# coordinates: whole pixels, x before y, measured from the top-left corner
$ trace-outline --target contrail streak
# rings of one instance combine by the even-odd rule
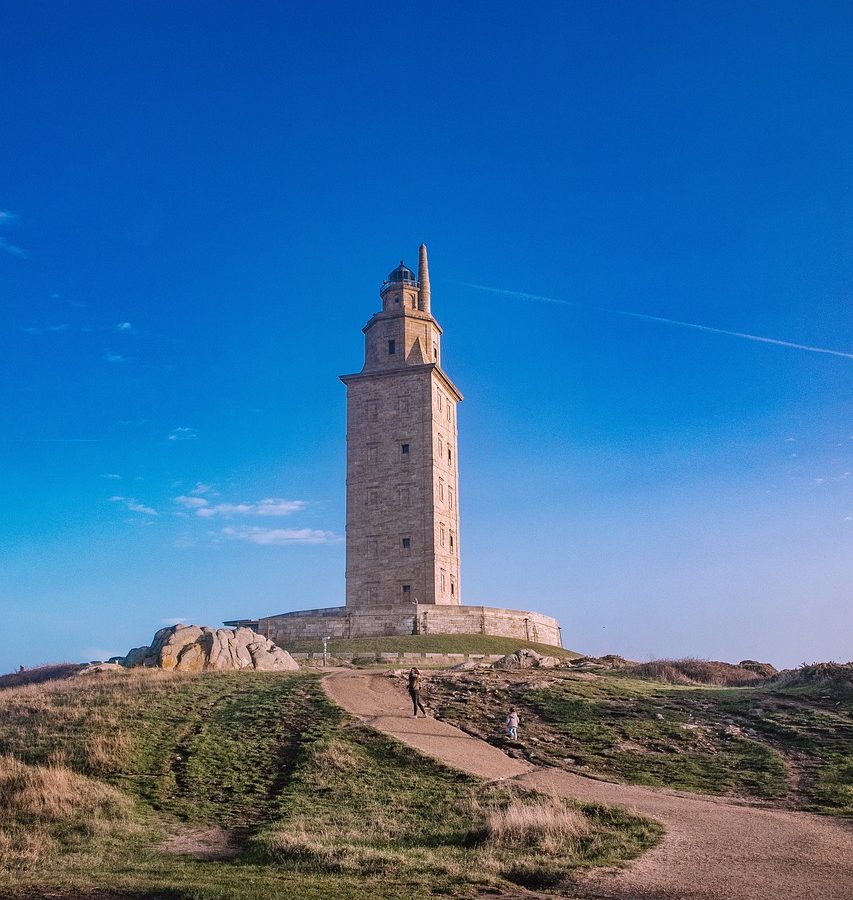
[[[849,352],[813,346],[762,336],[723,329],[715,327],[618,309],[593,306],[579,302],[522,292],[508,290],[469,283],[465,283],[468,287],[508,296],[562,305],[577,306],[627,317],[706,332],[730,336],[761,343],[825,354],[849,359],[853,359],[853,352]]]

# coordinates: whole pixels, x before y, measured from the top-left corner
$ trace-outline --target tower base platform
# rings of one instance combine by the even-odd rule
[[[234,627],[250,627],[286,650],[288,643],[305,639],[375,637],[420,634],[479,634],[510,638],[562,647],[561,628],[557,619],[534,612],[482,606],[454,605],[410,604],[406,606],[371,606],[370,611],[338,607],[297,611],[251,620],[232,620],[223,624]]]

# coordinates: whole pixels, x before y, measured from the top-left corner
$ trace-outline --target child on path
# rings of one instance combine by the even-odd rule
[[[424,717],[428,717],[426,711],[420,699],[420,693],[422,682],[422,678],[420,672],[416,667],[412,667],[408,676],[408,691],[411,697],[413,705],[413,718],[417,718],[418,708],[422,712]]]
[[[517,731],[519,724],[519,716],[514,707],[510,707],[509,713],[506,720],[507,735],[511,739],[515,740],[517,737]]]

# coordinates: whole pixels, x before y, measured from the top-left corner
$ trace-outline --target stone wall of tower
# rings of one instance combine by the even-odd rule
[[[346,602],[349,609],[409,608],[416,601],[421,604],[459,604],[459,530],[455,390],[433,364],[345,376],[347,391],[347,529]]]
[[[316,641],[318,648],[323,637],[350,638],[420,634],[480,634],[518,639],[521,647],[526,641],[563,646],[559,621],[537,612],[480,606],[418,606],[418,624],[414,620],[414,607],[379,610],[363,610],[340,607],[300,611],[262,618],[250,626],[285,649],[300,641]]]
[[[433,561],[436,604],[461,604],[460,566],[457,416],[457,402],[455,393],[435,370],[433,374],[431,419],[433,470]]]
[[[419,366],[347,377],[347,493],[346,602],[349,609],[411,605],[416,598],[423,603],[435,603],[432,557],[432,460],[430,451],[431,397],[431,366]]]

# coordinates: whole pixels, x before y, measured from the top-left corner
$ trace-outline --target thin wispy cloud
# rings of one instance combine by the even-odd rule
[[[26,256],[26,251],[19,246],[9,241],[4,237],[0,236],[0,249],[12,255],[17,256],[22,258]],[[18,216],[10,211],[6,210],[0,210],[0,227],[12,225],[18,220]]]
[[[7,241],[4,237],[0,236],[0,249],[12,255],[24,258],[26,257],[26,251],[19,246]]]
[[[246,527],[228,527],[221,529],[217,536],[229,540],[236,540],[249,542],[261,546],[281,546],[293,544],[326,544],[339,542],[341,538],[332,532],[310,529],[282,529],[244,526]]]
[[[115,326],[115,330],[120,333],[126,334],[131,333],[134,331],[132,324],[126,321],[119,323]]]
[[[44,327],[32,324],[21,326],[21,330],[28,334],[36,336],[48,333],[61,333],[70,331],[72,326],[68,323],[61,323]]]
[[[568,306],[582,307],[634,319],[710,333],[718,334],[755,342],[828,355],[849,359],[853,359],[853,352],[802,344],[795,342],[719,328],[702,324],[686,322],[678,320],[625,310],[595,306],[577,301],[563,299],[470,283],[464,283],[467,287],[511,297]]]
[[[142,514],[149,516],[160,516],[157,510],[140,502],[134,498],[116,495],[109,497],[109,502],[121,504],[130,512]]]
[[[113,473],[104,473],[100,476],[105,479],[115,480],[119,480],[123,477],[119,474]]]
[[[188,492],[191,495],[215,494],[213,486],[202,482],[197,482],[196,486]]]
[[[207,506],[208,501],[200,497],[184,495],[181,495],[174,498],[174,501],[181,506],[190,509],[194,509]]]
[[[99,443],[102,439],[66,438],[15,438],[9,439],[0,437],[0,441],[7,443]]]
[[[161,619],[161,623],[166,626],[173,626],[181,624],[186,624],[189,620],[185,617],[172,617]]]
[[[198,496],[182,495],[175,498],[175,502],[186,509],[193,509],[196,516],[203,518],[262,517],[284,517],[303,510],[307,507],[307,502],[302,500],[288,500],[280,498],[266,498],[256,502],[228,503],[211,504],[207,499]]]
[[[127,357],[121,354],[115,353],[107,349],[104,353],[104,357],[105,361],[112,364],[116,364],[123,363],[127,361]]]
[[[197,431],[195,429],[188,427],[177,427],[170,432],[168,436],[168,441],[184,441],[193,440],[198,437]]]

